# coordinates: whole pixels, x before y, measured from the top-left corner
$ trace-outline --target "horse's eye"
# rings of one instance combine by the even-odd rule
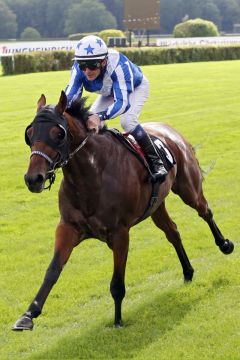
[[[33,133],[33,129],[31,126],[26,132],[27,135],[29,139],[32,137]]]
[[[58,127],[55,127],[51,129],[50,134],[51,138],[57,143],[58,143],[62,142],[65,138],[65,131],[62,129]]]
[[[58,135],[57,136],[60,141],[64,140],[65,136],[65,132],[61,129],[58,133]]]
[[[26,144],[30,146],[31,142],[31,139],[33,135],[33,129],[34,128],[30,127],[26,130],[25,135],[25,140]]]

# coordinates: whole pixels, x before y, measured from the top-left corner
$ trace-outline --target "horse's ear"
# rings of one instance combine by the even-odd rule
[[[57,112],[58,112],[61,116],[66,109],[67,107],[67,97],[64,91],[61,91],[61,93],[59,101],[55,108]]]
[[[44,94],[42,94],[37,103],[37,111],[38,111],[43,107],[46,105],[46,98]]]

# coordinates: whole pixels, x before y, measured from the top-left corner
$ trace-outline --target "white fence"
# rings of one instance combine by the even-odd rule
[[[10,56],[19,53],[25,53],[35,51],[40,51],[63,50],[74,50],[76,45],[78,41],[65,40],[57,40],[55,41],[45,41],[23,42],[19,41],[13,42],[8,42],[0,43],[0,57],[5,56]],[[240,44],[240,36],[227,36],[223,37],[187,38],[156,38],[156,45],[160,47],[166,47],[188,45],[216,45],[223,44],[221,45],[232,44]]]
[[[41,51],[62,50],[71,50],[75,49],[75,47],[78,41],[62,40],[58,40],[54,41],[45,41],[23,42],[9,42],[1,43],[0,41],[0,57],[13,55],[19,53],[23,53],[35,51]]]
[[[230,45],[239,44],[240,46],[240,36],[223,36],[221,37],[210,37],[182,38],[157,38],[156,41],[156,45],[160,47],[185,46],[189,46],[196,45],[200,46],[203,45]]]

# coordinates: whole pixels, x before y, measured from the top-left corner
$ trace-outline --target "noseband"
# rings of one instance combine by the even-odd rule
[[[69,148],[67,139],[68,131],[68,126],[66,118],[62,115],[56,112],[52,106],[48,106],[43,109],[39,111],[31,124],[26,128],[25,133],[25,141],[28,146],[32,147],[34,143],[38,142],[42,142],[46,144],[56,151],[57,155],[55,159],[51,159],[47,154],[41,151],[37,150],[32,151],[30,155],[30,160],[33,155],[37,155],[42,157],[49,163],[50,169],[47,173],[47,178],[49,181],[49,185],[43,189],[50,189],[55,180],[56,176],[56,170],[66,165],[69,161],[86,143],[88,139],[88,134],[86,137],[76,149],[71,153],[69,153]],[[54,140],[50,135],[50,132],[53,127],[60,127],[62,134],[61,139],[58,141]],[[33,134],[30,139],[27,132],[29,128],[33,128]]]

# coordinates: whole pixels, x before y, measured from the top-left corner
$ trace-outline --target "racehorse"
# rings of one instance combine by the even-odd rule
[[[56,229],[54,256],[47,270],[42,284],[36,296],[27,310],[13,326],[13,330],[33,330],[33,319],[40,315],[44,304],[53,286],[57,281],[64,266],[68,260],[74,248],[85,239],[94,238],[104,241],[113,252],[114,269],[110,285],[110,290],[115,306],[115,314],[114,325],[119,328],[122,324],[121,309],[123,299],[125,295],[125,270],[128,253],[130,228],[142,220],[151,198],[152,183],[149,179],[149,172],[142,162],[122,144],[108,131],[92,132],[87,129],[86,123],[89,113],[84,99],[76,101],[68,108],[66,95],[62,90],[57,106],[46,105],[46,99],[43,94],[38,101],[37,113],[32,123],[26,128],[25,135],[26,142],[31,148],[31,152],[28,170],[25,176],[25,182],[30,192],[39,193],[45,188],[51,187],[55,177],[56,168],[62,168],[63,176],[59,192],[60,221]],[[149,212],[155,225],[164,232],[169,242],[174,246],[182,267],[185,281],[191,281],[194,270],[185,251],[176,225],[169,216],[165,206],[165,199],[170,190],[179,195],[184,202],[197,211],[199,216],[206,221],[214,237],[216,244],[224,254],[230,254],[234,248],[233,242],[224,238],[214,220],[213,215],[203,194],[202,185],[203,176],[192,146],[177,132],[169,126],[159,123],[147,123],[143,126],[150,134],[155,136],[164,142],[175,158],[175,165],[170,169],[166,179],[160,186],[154,203]],[[48,187],[45,183],[48,179],[50,182]]]

